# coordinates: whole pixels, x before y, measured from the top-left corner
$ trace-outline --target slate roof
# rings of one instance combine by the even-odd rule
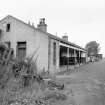
[[[16,20],[21,22],[29,27],[33,28],[34,29],[44,33],[49,36],[49,37],[64,43],[68,45],[70,45],[77,48],[84,50],[86,53],[86,49],[85,49],[78,45],[71,42],[65,40],[61,38],[51,34],[47,32],[45,32],[37,28],[32,26],[33,25],[28,24],[21,20],[10,15],[7,16],[1,20],[0,21],[4,20],[6,18],[10,17],[15,19]]]

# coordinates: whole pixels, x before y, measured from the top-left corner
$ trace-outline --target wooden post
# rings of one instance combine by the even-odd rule
[[[75,66],[77,61],[76,60],[76,50],[74,50],[74,64]]]
[[[67,48],[67,70],[68,72],[69,64],[69,48]]]
[[[79,66],[81,62],[81,52],[79,50]]]

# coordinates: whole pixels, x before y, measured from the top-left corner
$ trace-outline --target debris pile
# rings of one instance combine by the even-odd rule
[[[49,79],[48,84],[49,89],[54,90],[54,89],[63,90],[64,88],[64,84],[61,84],[55,81],[51,80],[50,81]]]

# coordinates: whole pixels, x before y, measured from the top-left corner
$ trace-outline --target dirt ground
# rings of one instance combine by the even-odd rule
[[[81,65],[76,71],[78,72],[74,72],[66,73],[62,75],[57,75],[51,78],[53,79],[53,80],[62,84],[64,84],[64,89],[62,90],[63,89],[54,88],[54,90],[51,90],[51,88],[48,88],[48,84],[46,80],[45,84],[44,82],[40,83],[34,81],[32,84],[27,87],[21,87],[21,78],[18,78],[18,79],[11,76],[9,82],[8,81],[5,88],[0,90],[0,102],[4,104],[1,105],[101,105],[105,105],[105,60],[102,60],[102,61]],[[5,104],[5,99],[8,102]],[[18,102],[18,104],[17,104],[13,102]],[[12,104],[11,103],[12,101]]]
[[[105,60],[103,60],[101,61],[92,63],[84,65],[83,65],[77,69],[80,69],[78,70],[79,72],[74,73],[67,75],[63,75],[57,76],[57,80],[60,81],[60,82],[65,84],[65,88],[63,92],[66,94],[67,94],[68,98],[65,102],[65,104],[63,105],[105,105]]]

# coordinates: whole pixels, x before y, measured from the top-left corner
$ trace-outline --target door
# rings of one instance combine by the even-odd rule
[[[17,58],[20,62],[20,60],[24,60],[26,56],[26,42],[18,42],[17,45]]]

